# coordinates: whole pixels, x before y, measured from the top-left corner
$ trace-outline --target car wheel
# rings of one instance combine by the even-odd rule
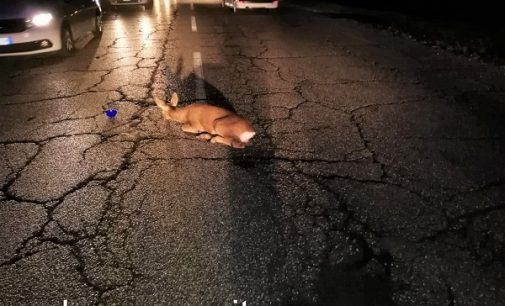
[[[148,10],[152,9],[153,7],[153,0],[151,0],[147,2],[148,3],[144,5],[145,9]]]
[[[60,54],[63,56],[68,56],[75,52],[75,43],[70,29],[67,25],[62,28],[61,35],[61,47]]]
[[[94,36],[97,37],[101,36],[103,32],[103,25],[102,16],[99,14],[97,14],[95,18],[95,27],[93,31]]]

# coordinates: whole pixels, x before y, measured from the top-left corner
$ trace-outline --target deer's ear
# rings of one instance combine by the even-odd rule
[[[165,110],[169,107],[167,106],[165,101],[155,96],[153,98],[157,106],[161,108],[163,110]]]
[[[172,95],[170,103],[171,106],[176,107],[179,101],[179,98],[177,93],[175,91]]]

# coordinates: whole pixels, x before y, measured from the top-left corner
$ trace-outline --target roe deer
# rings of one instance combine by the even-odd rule
[[[207,104],[201,103],[195,103],[184,107],[176,108],[179,100],[177,93],[173,93],[170,104],[168,104],[160,98],[154,97],[155,104],[162,109],[165,119],[182,123],[182,130],[187,133],[196,134],[199,139],[206,140],[215,143],[219,143],[230,146],[234,148],[244,148],[255,135],[256,133],[250,122],[243,117],[235,113],[225,109]]]

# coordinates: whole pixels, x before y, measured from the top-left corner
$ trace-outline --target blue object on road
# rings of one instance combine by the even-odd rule
[[[113,118],[117,115],[117,110],[115,109],[107,109],[106,111],[105,109],[105,114],[106,114],[108,118],[112,119]]]

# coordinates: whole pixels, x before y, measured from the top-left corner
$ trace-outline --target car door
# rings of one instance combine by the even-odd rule
[[[83,29],[84,23],[83,16],[81,13],[81,0],[63,0],[63,10],[65,19],[68,23],[70,27],[74,40],[78,40],[83,34]]]
[[[81,2],[81,12],[83,19],[83,32],[86,33],[93,31],[95,24],[96,11],[97,7],[95,0],[80,0]]]

